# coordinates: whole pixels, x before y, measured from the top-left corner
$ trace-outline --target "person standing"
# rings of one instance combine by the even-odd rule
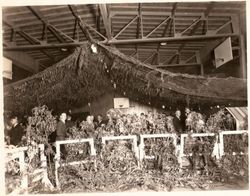
[[[189,123],[191,116],[190,117],[191,111],[190,110],[187,106],[185,109],[184,119],[183,120],[183,124],[184,126],[183,127],[185,128],[185,132],[189,132],[191,130],[190,121]]]
[[[96,127],[103,127],[101,126],[105,125],[105,123],[101,114],[100,113],[97,117]]]
[[[173,119],[173,123],[175,131],[179,136],[183,131],[181,119],[181,112],[180,110],[176,110],[175,115]]]
[[[15,116],[10,119],[11,130],[10,128],[9,133],[9,141],[10,145],[19,146],[25,133],[24,134],[24,130],[23,128],[20,124],[18,120],[17,116]]]
[[[75,124],[72,120],[72,118],[70,114],[69,115],[68,113],[67,118],[65,122],[66,128],[68,129],[74,126]]]
[[[67,117],[66,113],[61,113],[60,118],[59,116],[59,120],[57,124],[56,131],[56,141],[60,141],[65,140],[66,136],[66,132],[67,128],[65,122]],[[66,159],[66,155],[67,153],[64,145],[62,145],[64,144],[60,145],[60,151],[62,159]]]
[[[180,137],[183,131],[181,119],[181,112],[180,110],[176,110],[175,115],[173,119],[173,124],[175,131],[177,135],[177,144],[180,144]]]

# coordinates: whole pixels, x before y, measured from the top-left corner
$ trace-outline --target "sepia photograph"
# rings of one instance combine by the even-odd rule
[[[4,195],[33,194],[117,193],[142,192],[152,194],[161,192],[165,194],[177,192],[190,193],[216,191],[249,191],[249,159],[247,73],[247,1],[126,1],[101,2],[81,1],[74,3],[69,1],[38,3],[2,3],[1,8],[1,36],[2,112],[1,127],[2,158]]]

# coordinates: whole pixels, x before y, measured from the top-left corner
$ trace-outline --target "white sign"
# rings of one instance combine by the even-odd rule
[[[218,46],[214,49],[215,59],[215,64],[216,68],[217,68],[224,64],[233,59],[233,56],[231,42],[231,37],[228,38]]]
[[[3,65],[2,69],[3,67],[2,73],[4,78],[11,79],[12,79],[12,61],[4,57],[3,58]]]
[[[129,108],[129,99],[127,98],[114,98],[114,108]]]

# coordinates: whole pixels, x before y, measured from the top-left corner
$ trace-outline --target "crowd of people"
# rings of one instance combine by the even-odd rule
[[[84,121],[73,121],[70,113],[61,113],[58,120],[55,132],[52,133],[49,138],[49,143],[52,143],[58,140],[73,139],[77,137],[88,138],[95,138],[105,136],[130,135],[170,133],[176,133],[178,137],[181,133],[194,132],[204,132],[205,121],[204,116],[199,113],[191,111],[188,107],[182,114],[180,110],[175,111],[174,115],[168,115],[161,113],[154,113],[150,111],[146,113],[141,113],[140,115],[134,114],[122,114],[120,110],[111,109],[108,111],[105,117],[100,114],[95,117],[92,115],[88,115]],[[5,139],[7,144],[18,146],[22,140],[22,138],[25,134],[25,127],[19,122],[18,118],[15,116],[8,120],[5,126]],[[71,128],[75,126],[75,130]]]

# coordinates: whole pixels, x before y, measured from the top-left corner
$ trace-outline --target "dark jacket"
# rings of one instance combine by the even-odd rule
[[[57,124],[56,133],[56,139],[57,141],[61,140],[65,140],[67,127],[66,127],[65,123],[64,123],[61,121],[60,120]]]
[[[23,136],[24,136],[24,131],[23,127],[19,124],[18,124],[9,131],[10,143],[11,145],[15,145],[15,146],[19,145],[21,141]]]
[[[183,132],[182,123],[180,119],[175,116],[174,115],[173,121],[173,125],[177,134],[181,134]]]

